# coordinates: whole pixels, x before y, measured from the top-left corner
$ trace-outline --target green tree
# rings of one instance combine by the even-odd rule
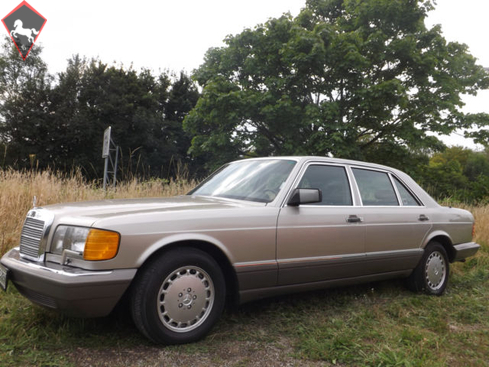
[[[165,149],[165,153],[167,157],[173,157],[167,167],[168,171],[167,175],[173,176],[177,174],[180,167],[179,163],[185,163],[194,175],[202,175],[201,167],[203,165],[200,159],[193,159],[188,153],[191,143],[191,136],[183,130],[183,120],[196,104],[200,96],[199,92],[189,76],[181,72],[178,77],[174,76],[172,84],[165,89],[165,83],[161,83],[159,99],[160,109],[162,111],[164,119],[161,125],[162,143],[160,148]]]
[[[184,122],[186,128],[193,136],[191,151],[196,155],[204,155],[211,159],[212,166],[233,158],[252,154],[261,155],[312,154],[384,161],[394,153],[399,156],[408,153],[417,155],[425,149],[438,149],[443,146],[436,137],[426,133],[448,134],[455,129],[487,125],[489,118],[487,114],[469,115],[460,112],[462,94],[475,94],[479,88],[488,88],[489,78],[483,69],[468,52],[465,45],[448,42],[443,38],[440,25],[429,29],[424,25],[425,16],[433,8],[432,1],[399,0],[307,0],[305,9],[295,18],[287,14],[225,39],[226,47],[208,49],[204,64],[195,71],[194,78],[203,88],[202,97]]]
[[[101,177],[103,166],[101,155],[103,131],[110,125],[115,142],[121,147],[123,173],[151,175],[167,177],[176,175],[179,161],[185,164],[195,163],[187,154],[190,145],[190,137],[183,131],[182,120],[193,107],[200,96],[194,84],[183,72],[178,77],[164,72],[157,76],[148,70],[137,71],[105,64],[97,60],[88,60],[77,55],[68,60],[67,69],[54,77],[48,74],[46,65],[40,57],[42,49],[35,47],[24,62],[6,40],[0,60],[0,165],[18,168],[28,168],[34,163],[40,170],[49,167],[68,172],[75,167],[82,167],[85,175],[90,178]]]
[[[21,58],[16,48],[9,39],[5,37],[0,54],[0,142],[2,146],[2,165],[13,165],[19,167],[29,167],[40,156],[45,156],[46,150],[43,146],[44,143],[52,141],[50,121],[48,117],[51,110],[51,104],[49,98],[53,77],[47,72],[47,66],[40,56],[42,48],[38,46],[34,47],[25,61]]]
[[[419,180],[428,190],[432,195],[440,199],[449,198],[458,201],[470,203],[475,203],[486,202],[489,198],[489,156],[487,151],[483,152],[477,152],[461,147],[450,147],[444,151],[433,155],[430,160],[428,165],[423,167]]]
[[[178,79],[164,73],[156,77],[148,70],[143,69],[139,73],[131,69],[127,70],[121,67],[109,66],[97,60],[80,61],[76,56],[69,65],[66,73],[60,75],[60,82],[56,89],[59,98],[58,111],[68,111],[67,117],[63,116],[56,126],[61,126],[65,120],[71,131],[65,131],[65,137],[70,136],[72,155],[78,165],[95,170],[100,175],[101,164],[96,168],[90,163],[99,161],[102,147],[101,137],[106,127],[111,126],[113,139],[122,150],[121,162],[125,173],[170,176],[176,174],[171,162],[182,161],[187,164],[187,152],[190,145],[190,138],[183,132],[182,123],[183,117],[195,104],[198,97],[198,93],[188,77],[182,73]]]
[[[92,60],[87,67],[81,78],[81,89],[78,95],[78,101],[80,105],[79,115],[75,117],[83,122],[84,126],[79,137],[80,144],[85,147],[78,156],[81,165],[86,166],[94,161],[101,161],[100,157],[102,146],[101,136],[108,126],[112,126],[112,135],[115,142],[121,147],[125,164],[140,165],[144,167],[148,165],[147,157],[157,144],[157,126],[158,121],[157,108],[157,97],[151,92],[155,87],[155,79],[148,71],[144,70],[139,74],[133,70],[126,70],[121,67],[109,66],[99,61]],[[129,160],[134,152],[139,152],[135,161]],[[133,171],[137,167],[129,167],[128,171]]]

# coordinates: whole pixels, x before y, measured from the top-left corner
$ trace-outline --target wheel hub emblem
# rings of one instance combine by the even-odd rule
[[[188,292],[183,299],[183,301],[182,301],[185,306],[189,306],[192,302],[192,297]]]

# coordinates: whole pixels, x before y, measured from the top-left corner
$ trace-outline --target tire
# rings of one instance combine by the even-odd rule
[[[157,344],[180,344],[193,342],[202,338],[210,331],[221,315],[225,304],[225,284],[223,274],[217,262],[210,256],[201,250],[190,248],[181,248],[167,251],[148,262],[139,272],[132,287],[131,296],[131,307],[132,317],[137,328],[148,338]]]
[[[422,292],[431,295],[435,295],[439,296],[443,294],[448,282],[449,272],[449,263],[446,251],[442,245],[433,241],[427,245],[421,260],[412,273],[407,279],[407,285],[410,290],[417,292]]]

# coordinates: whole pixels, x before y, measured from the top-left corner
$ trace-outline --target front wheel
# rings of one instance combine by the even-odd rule
[[[417,292],[423,292],[432,295],[442,295],[448,283],[449,269],[449,263],[446,251],[442,245],[437,242],[431,242],[426,247],[422,259],[413,272],[407,279],[407,284],[410,289]]]
[[[147,337],[156,343],[171,344],[177,344],[193,342],[203,338],[211,329],[221,315],[225,301],[225,284],[223,275],[219,266],[213,258],[201,250],[190,248],[168,250],[152,260],[141,269],[132,288],[131,305],[133,320],[140,331]]]

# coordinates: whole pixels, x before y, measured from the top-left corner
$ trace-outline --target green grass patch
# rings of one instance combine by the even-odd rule
[[[0,366],[77,366],[79,361],[72,357],[80,351],[102,355],[106,360],[93,363],[94,366],[123,366],[125,362],[110,360],[114,355],[133,352],[142,359],[163,352],[179,358],[208,355],[212,364],[226,364],[226,357],[219,353],[230,344],[238,346],[235,352],[243,355],[238,365],[252,365],[252,356],[271,346],[298,364],[317,363],[346,366],[487,366],[489,353],[489,268],[486,264],[488,254],[484,247],[476,257],[466,262],[454,264],[448,288],[442,297],[434,297],[411,293],[404,288],[402,280],[397,280],[286,296],[254,302],[226,312],[211,334],[199,343],[172,347],[155,346],[142,337],[132,323],[126,309],[101,319],[81,319],[69,318],[33,305],[19,294],[11,284],[7,293],[0,292]]]

